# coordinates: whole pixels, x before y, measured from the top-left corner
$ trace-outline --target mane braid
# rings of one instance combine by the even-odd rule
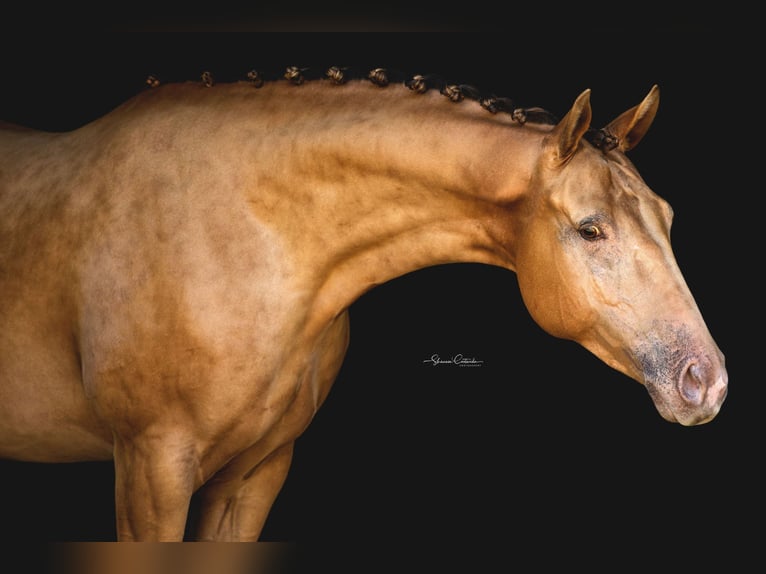
[[[289,66],[280,73],[265,74],[254,69],[247,72],[245,78],[254,88],[259,89],[267,82],[286,81],[298,86],[307,81],[325,80],[337,85],[344,84],[353,79],[366,80],[383,89],[392,83],[401,84],[420,95],[434,88],[451,101],[457,103],[467,99],[478,102],[484,109],[493,114],[502,113],[510,115],[513,120],[522,126],[528,122],[539,124],[555,125],[559,120],[557,116],[540,107],[517,107],[512,99],[491,94],[484,94],[477,88],[464,84],[450,84],[438,75],[433,74],[408,76],[398,71],[385,68],[374,68],[365,72],[349,67],[332,66],[321,71],[308,67]],[[620,140],[605,130],[590,128],[583,137],[595,147],[606,153],[618,145]],[[210,71],[204,71],[201,75],[201,82],[206,87],[212,87],[216,84]],[[148,88],[157,88],[161,82],[155,75],[149,75],[145,82]]]

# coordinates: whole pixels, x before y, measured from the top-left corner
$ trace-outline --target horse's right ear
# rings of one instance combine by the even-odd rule
[[[641,103],[622,114],[607,125],[603,130],[617,139],[619,149],[624,152],[633,149],[648,131],[656,115],[659,103],[659,87],[655,84]]]
[[[559,165],[565,163],[574,155],[578,148],[581,139],[590,126],[592,114],[590,103],[590,89],[586,89],[578,97],[571,108],[564,117],[555,127],[548,138],[549,146],[553,154],[554,162]]]

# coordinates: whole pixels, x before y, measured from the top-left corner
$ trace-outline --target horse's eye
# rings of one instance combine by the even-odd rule
[[[597,225],[591,224],[587,224],[580,227],[579,232],[582,237],[587,240],[592,241],[601,238],[603,235],[602,231]]]

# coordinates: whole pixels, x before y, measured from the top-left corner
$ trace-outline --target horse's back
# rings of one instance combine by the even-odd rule
[[[182,394],[194,392],[203,406],[206,392],[198,383],[204,377],[217,382],[215,401],[225,400],[232,368],[242,369],[242,363],[259,364],[259,375],[251,379],[253,394],[281,368],[275,345],[285,346],[292,336],[289,325],[300,325],[302,307],[291,294],[289,269],[278,232],[238,194],[236,141],[216,139],[205,120],[182,103],[147,92],[101,119],[68,133],[49,133],[8,125],[0,129],[0,405],[0,456],[38,460],[78,460],[111,457],[112,430],[102,421],[115,419],[105,408],[138,418],[124,424],[141,425],[139,418],[163,417]],[[116,404],[130,393],[140,405],[127,412]],[[249,398],[231,395],[227,404],[247,404]],[[204,125],[183,128],[196,116]]]
[[[60,142],[68,136],[43,132],[6,122],[0,125],[0,273],[0,456],[30,460],[47,460],[53,452],[63,460],[96,459],[109,457],[105,431],[101,428],[81,391],[79,356],[75,349],[75,315],[73,260],[77,258],[70,249],[72,242],[65,212],[71,187],[60,177],[63,171]]]

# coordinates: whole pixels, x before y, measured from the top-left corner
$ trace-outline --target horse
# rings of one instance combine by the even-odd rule
[[[355,76],[336,66],[316,75],[294,66],[274,78],[252,71],[238,80],[218,83],[206,72],[200,80],[167,82],[150,77],[145,88],[102,116],[73,130],[53,132],[4,123],[0,135],[0,458],[47,463],[113,460],[117,541],[183,541],[193,495],[200,501],[196,541],[256,541],[290,468],[294,445],[326,399],[350,343],[349,306],[364,293],[403,274],[446,263],[482,263],[514,272],[529,316],[549,335],[576,342],[607,365],[645,386],[661,418],[685,426],[705,424],[716,417],[729,389],[725,359],[711,335],[675,259],[670,240],[673,208],[647,185],[627,155],[649,130],[659,106],[659,86],[653,85],[641,102],[598,129],[591,126],[590,88],[581,92],[561,119],[543,108],[518,107],[513,100],[427,75],[404,76],[381,67]]]

